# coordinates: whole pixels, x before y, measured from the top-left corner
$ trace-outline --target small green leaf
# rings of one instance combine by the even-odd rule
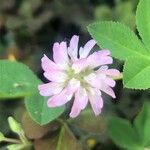
[[[149,11],[150,7],[150,1],[148,0],[140,0],[140,1],[137,8],[136,17],[136,22],[138,30],[143,41],[148,50],[150,51],[150,9]]]
[[[33,93],[37,87],[38,83],[40,83],[40,81],[39,80],[29,68],[23,64],[16,62],[14,62],[6,60],[0,60],[0,84],[1,82],[0,91],[0,99],[9,98],[11,98],[24,97]]]
[[[121,60],[125,60],[127,58],[131,56],[137,56],[146,55],[148,54],[147,50],[143,47],[143,45],[133,31],[132,31],[127,27],[120,23],[111,22],[105,21],[107,22],[101,22],[92,24],[88,26],[88,30],[92,36],[97,42],[97,44],[103,48],[108,49],[111,51],[113,56]]]
[[[132,57],[126,60],[124,67],[123,76],[123,78],[124,86],[128,88],[137,89],[145,89],[150,88],[150,77],[149,79],[150,73],[150,60],[149,58],[140,56],[141,57]]]
[[[5,135],[4,137],[3,133],[0,132],[0,142],[1,142],[5,139]]]
[[[139,113],[134,122],[135,128],[136,126],[137,132],[138,132],[140,137],[141,137],[141,140],[144,144],[144,146],[150,146],[150,145],[147,144],[150,144],[150,104],[149,102],[145,102],[143,106],[142,111]]]
[[[121,147],[127,149],[134,149],[138,150],[139,149],[141,145],[140,146],[140,142],[136,133],[134,129],[130,123],[126,120],[120,118],[114,117],[110,119],[109,118],[108,125],[108,131],[109,135],[114,142]]]
[[[20,134],[22,130],[21,124],[16,121],[13,117],[8,117],[8,122],[10,127],[12,131],[18,134]]]
[[[47,100],[46,98],[39,95],[37,90],[37,92],[30,96],[27,96],[25,100],[25,103],[27,110],[29,113],[32,119],[38,123],[38,124],[43,125],[48,123],[59,117],[64,111],[65,109],[64,107],[50,108],[47,106]]]
[[[30,145],[18,144],[10,144],[12,145],[8,145],[7,148],[9,150],[30,150],[31,148],[31,146]]]

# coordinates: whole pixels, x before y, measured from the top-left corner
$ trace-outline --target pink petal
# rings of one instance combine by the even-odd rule
[[[105,71],[105,74],[113,77],[116,77],[120,76],[120,72],[116,69],[109,69]]]
[[[112,98],[116,98],[114,91],[111,89],[113,88],[111,88],[107,85],[105,83],[103,84],[102,85],[100,90],[111,96]]]
[[[42,67],[44,71],[56,70],[60,70],[59,66],[57,65],[52,61],[45,55],[44,56],[41,60],[42,64]]]
[[[84,80],[92,86],[95,87],[97,85],[96,74],[92,73],[91,74],[85,77],[84,76]]]
[[[57,70],[53,70],[45,72],[44,71],[44,76],[49,80],[55,82],[65,82],[66,81],[68,77],[64,72]]]
[[[68,102],[70,99],[71,101],[72,95],[70,96],[69,94],[69,97],[66,89],[65,89],[60,93],[58,94],[53,96],[50,98],[49,98],[47,103],[48,107],[56,107],[61,106]]]
[[[72,93],[76,92],[76,91],[80,86],[80,81],[79,81],[76,79],[72,78],[69,82],[67,86],[67,91],[68,93]]]
[[[89,67],[90,66],[93,68],[99,67],[101,65],[112,64],[113,60],[112,57],[108,56],[103,56],[101,53],[101,51],[97,52],[95,52],[87,58],[88,60]]]
[[[75,99],[70,113],[69,115],[71,118],[75,118],[76,117],[80,114],[81,110],[81,109],[78,105],[78,100]]]
[[[87,59],[85,58],[81,59],[78,59],[76,62],[75,60],[72,66],[72,69],[76,72],[74,73],[78,73],[86,68],[89,64],[87,63]]]
[[[106,56],[110,55],[110,51],[108,50],[100,50],[99,52],[101,56]]]
[[[96,72],[100,72],[101,74],[101,71],[106,71],[108,68],[108,66],[104,65],[105,66],[101,66]]]
[[[102,74],[98,76],[96,74],[92,73],[91,74],[85,77],[84,76],[84,80],[88,83],[93,87],[99,89],[100,89],[102,85],[102,81],[107,77],[103,74]]]
[[[91,40],[89,41],[85,44],[84,48],[81,48],[79,52],[80,58],[86,58],[89,54],[89,53],[93,47],[94,47],[96,43],[95,40]]]
[[[78,116],[82,109],[83,110],[85,108],[88,102],[88,98],[87,95],[86,90],[81,87],[79,88],[78,88],[77,92],[75,94],[75,99],[70,113],[70,117],[74,118]]]
[[[85,110],[86,105],[87,107],[88,101],[88,96],[86,90],[84,88],[80,87],[75,94],[75,100],[77,101],[78,105],[79,108],[83,110],[84,108]]]
[[[79,36],[75,35],[71,38],[70,43],[70,44],[68,48],[68,53],[71,58],[73,61],[77,59],[78,49]]]
[[[64,64],[68,63],[68,57],[67,50],[67,46],[66,42],[61,42],[60,44],[58,43],[54,43],[53,48],[53,57],[54,61],[58,64]]]
[[[74,79],[70,80],[66,88],[60,93],[56,95],[55,95],[48,100],[48,106],[50,107],[54,107],[61,106],[68,102],[70,100],[71,100],[72,97],[74,93],[78,88],[80,86],[79,82]]]
[[[113,78],[106,77],[103,81],[104,82],[109,86],[111,87],[115,87],[116,83],[115,80],[111,79]]]
[[[103,100],[100,94],[99,93],[98,94],[96,90],[92,95],[89,96],[89,100],[93,110],[96,116],[100,114],[101,112],[101,110],[103,106]],[[94,92],[94,89],[93,90]]]
[[[99,74],[97,77],[97,75],[93,73],[88,76],[84,78],[87,82],[88,83],[93,87],[102,91],[106,93],[114,98],[116,97],[114,92],[109,86],[113,87],[115,83],[115,82],[111,80],[112,79],[106,77],[104,74]]]
[[[49,83],[43,84],[38,86],[38,88],[40,92],[41,95],[44,96],[51,96],[57,94],[61,92],[63,88],[63,85],[59,83],[51,82]]]

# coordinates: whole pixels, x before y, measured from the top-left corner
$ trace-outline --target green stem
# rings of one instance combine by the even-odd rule
[[[9,138],[5,138],[3,141],[10,143],[21,144],[21,141],[16,139]]]
[[[114,80],[119,80],[123,79],[123,73],[120,73],[120,76],[116,77],[113,77]]]
[[[66,130],[66,131],[68,131],[68,133],[70,133],[73,137],[75,137],[73,133],[69,127],[67,123],[67,122],[64,121],[62,119],[57,119],[58,122],[60,122]],[[68,122],[69,122],[69,121]]]
[[[24,131],[22,131],[22,133],[21,131],[19,135],[21,142],[22,140],[22,143],[26,145],[30,145],[31,144],[26,137],[24,133]]]
[[[60,119],[56,119],[60,124],[65,125],[66,125],[66,122],[62,119],[58,118]]]

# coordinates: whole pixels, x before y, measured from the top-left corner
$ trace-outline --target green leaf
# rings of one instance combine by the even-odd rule
[[[143,47],[143,45],[133,31],[132,31],[127,27],[120,23],[111,22],[105,21],[107,22],[101,22],[92,24],[88,26],[88,30],[92,36],[97,42],[97,44],[103,48],[108,49],[112,52],[112,56],[113,56],[121,60],[125,60],[127,58],[131,56],[137,56],[146,55],[148,54],[147,50]]]
[[[21,124],[17,122],[14,118],[10,116],[9,118],[8,116],[8,121],[11,131],[13,131],[15,133],[20,134],[22,130]]]
[[[47,100],[46,98],[39,95],[38,90],[37,92],[30,96],[27,96],[25,100],[25,103],[27,110],[29,113],[32,119],[38,123],[38,124],[43,125],[48,123],[59,117],[64,111],[65,109],[64,107],[50,108],[47,106]]]
[[[0,132],[0,142],[1,142],[5,139],[5,135],[4,137],[3,133]]]
[[[143,41],[148,50],[150,51],[150,9],[149,11],[150,7],[150,1],[148,0],[140,0],[140,1],[137,8],[136,17],[136,22],[139,33],[142,38]]]
[[[130,123],[126,120],[120,118],[114,117],[110,119],[109,118],[108,125],[108,133],[112,140],[118,145],[123,148],[128,149],[136,149],[136,150],[140,149],[140,142],[136,133],[134,129]]]
[[[0,60],[0,85],[1,83],[0,90],[0,99],[9,98],[26,97],[24,96],[30,95],[37,89],[37,85],[41,82],[40,81],[28,67],[23,64],[22,64],[18,62],[14,62],[6,60]]]
[[[6,60],[1,60],[0,63],[0,73],[1,71],[0,78],[0,83],[4,86],[0,86],[0,98],[9,98],[24,97],[26,98],[25,103],[26,103],[26,107],[29,113],[33,120],[34,120],[41,125],[46,124],[57,118],[59,116],[64,112],[64,107],[58,108],[48,108],[47,105],[47,100],[43,97],[38,94],[37,88],[38,86],[41,82],[33,73],[28,67],[20,63]]]
[[[20,144],[10,144],[12,145],[8,145],[7,148],[9,150],[31,150],[31,146],[30,145]]]
[[[149,102],[145,102],[143,106],[142,111],[139,113],[134,122],[135,128],[136,126],[137,132],[138,132],[140,137],[141,137],[141,140],[144,144],[144,146],[150,146],[150,145],[146,145],[149,144],[150,144],[150,104]]]
[[[141,56],[139,57],[132,57],[126,60],[124,67],[123,76],[123,82],[125,87],[135,89],[145,89],[150,88],[150,77],[149,79],[150,71],[150,59],[146,58],[148,57],[143,57]]]

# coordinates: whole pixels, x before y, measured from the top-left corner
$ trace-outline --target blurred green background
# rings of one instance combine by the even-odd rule
[[[0,0],[0,59],[17,60],[26,64],[36,73],[38,77],[45,81],[42,75],[42,70],[40,66],[40,60],[43,54],[47,54],[52,59],[52,46],[55,41],[60,41],[64,40],[69,41],[69,40],[73,34],[80,35],[80,43],[81,45],[91,38],[87,30],[87,25],[93,22],[107,20],[118,21],[124,23],[136,32],[135,23],[135,12],[138,0]],[[49,139],[54,133],[52,131],[58,128],[59,124],[57,123],[41,127],[32,121],[27,114],[24,107],[24,102],[21,100],[17,100],[13,101],[9,100],[0,102],[0,131],[12,138],[14,135],[10,132],[7,121],[7,116],[13,115],[18,121],[22,123],[28,138],[34,141],[34,149],[41,150],[50,150],[48,144],[55,145]],[[74,124],[70,123],[70,127],[75,135],[85,147],[85,149],[100,150],[115,150],[119,149],[108,137],[104,131],[106,128],[105,121],[101,118],[97,119],[92,117],[85,111],[79,118],[74,120]],[[121,80],[120,82],[119,80],[115,90],[117,97],[117,101],[110,100],[106,97],[104,112],[105,115],[112,114],[132,120],[141,107],[142,101],[148,99],[150,94],[147,90],[146,92],[140,91],[134,91],[123,89]],[[114,66],[122,70],[122,63],[115,60]],[[0,150],[1,148],[5,144],[1,144]],[[88,121],[90,117],[91,121]]]

